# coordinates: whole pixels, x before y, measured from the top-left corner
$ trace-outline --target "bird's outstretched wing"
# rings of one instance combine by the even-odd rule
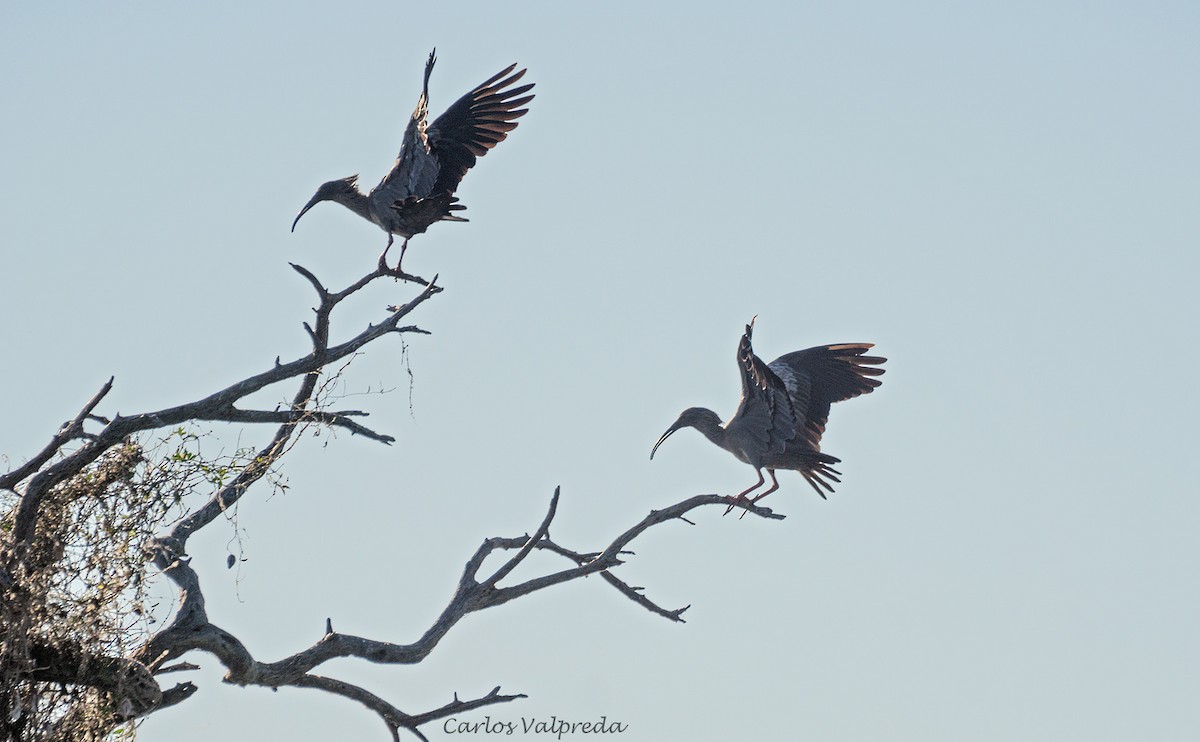
[[[423,89],[412,115],[406,127],[398,156],[391,170],[371,192],[370,197],[381,211],[395,203],[414,197],[421,198],[434,193],[439,171],[439,162],[430,145],[428,129],[428,85],[433,68],[436,62],[436,49],[430,54],[425,67]]]
[[[871,377],[884,374],[884,369],[877,367],[887,360],[882,357],[864,355],[873,345],[868,342],[819,346],[787,354],[771,362],[767,367],[786,389],[805,439],[814,451],[819,451],[819,443],[827,422],[831,404],[871,392],[883,382]]]
[[[439,170],[432,191],[454,193],[466,172],[475,165],[477,159],[506,138],[508,133],[517,127],[517,120],[529,110],[521,107],[533,99],[534,95],[523,95],[535,86],[531,84],[511,87],[525,75],[526,68],[513,73],[515,63],[482,83],[454,103],[429,126],[427,132],[429,147],[438,162]]]
[[[738,346],[737,359],[742,382],[742,400],[726,429],[738,437],[737,444],[749,453],[760,456],[783,453],[788,442],[795,437],[802,421],[796,414],[787,388],[783,380],[753,352],[751,341],[754,320],[747,326]]]

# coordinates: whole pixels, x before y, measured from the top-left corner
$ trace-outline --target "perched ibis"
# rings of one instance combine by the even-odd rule
[[[528,111],[522,107],[534,98],[526,94],[534,84],[514,86],[526,73],[525,69],[514,72],[515,63],[488,79],[460,98],[432,123],[428,123],[428,85],[436,59],[436,48],[430,55],[425,67],[423,89],[415,109],[406,127],[398,156],[390,172],[367,194],[359,189],[357,175],[324,183],[294,219],[292,232],[302,216],[321,201],[335,201],[382,228],[388,235],[387,245],[379,259],[380,269],[398,274],[408,239],[439,221],[468,221],[452,213],[465,209],[454,195],[464,175],[483,156],[518,126],[516,120]],[[405,239],[395,271],[387,269],[386,258],[395,234]]]
[[[717,413],[702,407],[687,408],[654,445],[650,458],[667,438],[684,427],[695,427],[711,441],[756,469],[758,481],[735,496],[740,501],[765,483],[762,471],[765,467],[771,478],[771,486],[748,502],[754,503],[779,488],[775,471],[783,468],[799,471],[822,498],[833,491],[833,482],[840,482],[840,472],[831,467],[841,460],[820,451],[820,440],[825,429],[831,404],[872,392],[882,382],[874,377],[884,374],[883,357],[864,355],[873,345],[869,343],[850,343],[819,346],[789,353],[766,365],[753,351],[751,343],[754,318],[738,343],[737,360],[743,388],[741,403],[731,419],[723,425]]]

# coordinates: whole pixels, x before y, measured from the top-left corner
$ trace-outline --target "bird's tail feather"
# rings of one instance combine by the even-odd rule
[[[442,220],[446,221],[463,222],[470,221],[466,218],[454,215],[451,212],[466,210],[466,206],[460,203],[457,197],[451,196],[446,207],[446,213],[442,216]]]
[[[822,499],[827,499],[826,492],[830,493],[834,492],[833,482],[840,483],[841,472],[833,468],[830,464],[840,463],[840,459],[824,453],[814,452],[813,459],[808,466],[799,471]]]

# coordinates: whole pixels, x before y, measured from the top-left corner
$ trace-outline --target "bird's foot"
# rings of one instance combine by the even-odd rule
[[[774,488],[757,496],[749,499],[745,506],[743,512],[739,518],[744,518],[745,514],[750,511],[750,509],[756,506],[757,502],[773,492]]]
[[[747,497],[745,493],[741,493],[733,497],[724,514],[727,515],[736,507],[742,507],[743,511],[738,519],[744,518],[747,513],[752,511],[756,506],[757,502],[772,492],[773,490],[758,495],[752,498]]]
[[[378,272],[385,275],[394,275],[394,271],[387,266],[386,257],[387,251],[380,255],[377,265]]]
[[[752,504],[754,501],[746,497],[744,493],[735,496],[730,503],[723,515],[727,515],[736,507],[740,506],[744,508]]]

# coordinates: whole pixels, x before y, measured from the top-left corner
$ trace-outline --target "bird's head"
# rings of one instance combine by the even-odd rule
[[[348,177],[327,182],[321,185],[314,195],[298,214],[293,223],[292,230],[294,232],[295,227],[301,217],[316,204],[326,200],[341,201],[350,193],[358,193],[357,185],[358,175]]]
[[[699,407],[692,407],[683,411],[678,418],[659,439],[652,449],[650,457],[652,459],[659,446],[676,431],[686,427],[692,427],[702,430],[719,428],[721,424],[719,416],[711,410]]]

